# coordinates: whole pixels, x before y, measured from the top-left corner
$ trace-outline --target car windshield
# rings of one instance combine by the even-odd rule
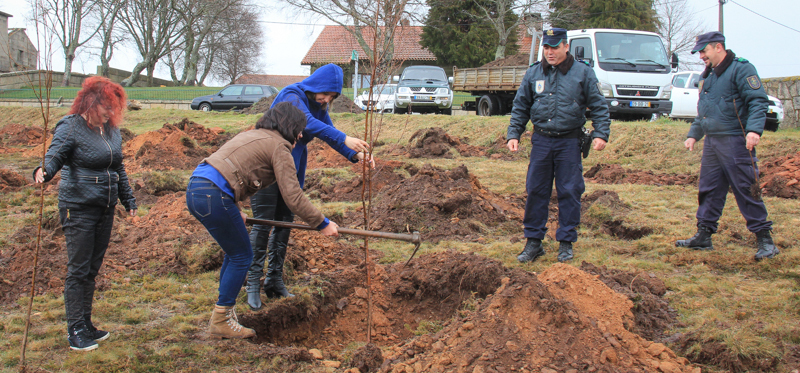
[[[661,39],[655,35],[650,35],[604,32],[598,32],[596,35],[598,58],[600,62],[622,63],[633,64],[652,64],[665,66],[669,64]]]
[[[408,69],[404,70],[402,77],[403,80],[408,80],[412,79],[417,80],[435,80],[446,81],[447,79],[445,75],[443,70],[431,68],[421,68],[417,69]]]
[[[378,86],[374,87],[373,95],[377,96],[378,95],[390,95],[394,94],[395,86]],[[368,96],[370,92],[369,89],[368,89],[363,92],[363,95]]]

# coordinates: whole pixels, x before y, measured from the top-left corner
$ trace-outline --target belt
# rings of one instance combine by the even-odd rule
[[[537,134],[553,138],[576,138],[580,137],[582,127],[570,130],[564,131],[555,131],[543,129],[534,126],[534,132]]]

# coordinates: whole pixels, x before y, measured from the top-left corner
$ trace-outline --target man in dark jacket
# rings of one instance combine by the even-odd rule
[[[692,53],[698,52],[706,67],[699,85],[698,115],[691,126],[684,144],[689,151],[693,150],[695,143],[705,136],[700,173],[697,218],[697,233],[691,238],[677,241],[676,246],[700,250],[713,250],[711,235],[717,231],[719,219],[723,210],[729,187],[733,192],[741,213],[746,220],[748,230],[755,233],[757,240],[756,260],[773,257],[779,253],[770,234],[772,222],[767,219],[767,211],[758,191],[756,147],[764,128],[768,101],[755,67],[743,58],[737,58],[732,51],[725,49],[725,38],[720,32],[710,32],[697,37]]]
[[[529,121],[533,123],[532,147],[526,182],[527,198],[524,219],[524,236],[528,239],[524,249],[517,259],[521,262],[529,262],[545,254],[542,244],[547,228],[548,209],[554,178],[558,197],[559,213],[559,226],[555,238],[560,242],[558,260],[564,262],[573,259],[572,243],[577,240],[576,228],[580,222],[580,198],[585,189],[582,171],[580,139],[586,119],[585,112],[589,107],[593,123],[593,149],[602,150],[608,141],[610,120],[608,108],[594,71],[584,63],[576,61],[569,53],[566,30],[557,28],[544,31],[544,58],[529,68],[515,97],[510,123],[507,134],[507,148],[513,152],[518,151],[519,140]]]

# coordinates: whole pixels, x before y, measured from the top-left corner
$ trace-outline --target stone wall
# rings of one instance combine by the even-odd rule
[[[791,128],[800,127],[800,76],[793,77],[771,78],[763,79],[763,83],[767,94],[774,96],[781,100],[784,112],[784,119],[780,125],[783,128]]]
[[[30,85],[38,86],[40,81],[45,82],[47,78],[48,73],[52,74],[52,87],[59,87],[64,74],[63,72],[50,72],[43,70],[31,70],[29,71],[13,72],[0,74],[0,89],[19,89],[32,86]],[[82,83],[89,75],[81,74],[72,72],[70,79],[69,86],[80,87]]]
[[[9,49],[8,44],[8,18],[5,13],[0,12],[0,72],[6,72],[10,71]]]
[[[115,82],[119,83],[130,76],[132,72],[113,68],[109,68],[109,79]],[[171,87],[175,84],[170,80],[161,79],[157,78],[153,78],[153,87],[166,86]],[[147,87],[147,76],[143,74],[140,74],[139,79],[134,85],[136,87]],[[101,66],[97,66],[97,75],[100,75]]]

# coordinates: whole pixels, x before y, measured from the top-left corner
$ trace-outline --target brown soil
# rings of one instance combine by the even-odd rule
[[[625,240],[636,240],[652,233],[652,228],[644,226],[638,226],[634,223],[626,221],[625,217],[630,208],[628,205],[621,200],[616,192],[604,190],[598,190],[588,195],[584,194],[581,201],[581,206],[582,224],[599,229],[603,233]],[[551,199],[551,218],[554,204],[557,212],[557,200]]]
[[[4,168],[0,168],[0,191],[4,192],[8,192],[17,190],[22,187],[28,184],[28,182],[24,176],[13,170]]]
[[[384,187],[391,185],[395,185],[405,178],[403,171],[414,170],[414,166],[397,161],[386,161],[378,160],[376,162],[375,169],[370,170],[371,188],[369,184],[365,189],[362,182],[362,164],[355,164],[350,166],[351,170],[358,175],[346,180],[338,180],[328,177],[321,173],[311,172],[306,176],[305,188],[306,192],[326,202],[333,201],[347,201],[351,202],[360,201],[362,197],[362,188],[364,193],[369,193],[370,189],[373,196],[379,194]]]
[[[193,169],[203,159],[218,149],[230,136],[223,133],[221,129],[209,129],[185,118],[181,121],[173,124],[165,123],[161,129],[145,133],[136,137],[125,143],[123,147],[123,154],[125,158],[126,171],[131,174],[147,170],[160,170]]]
[[[241,112],[244,114],[258,114],[265,113],[271,106],[274,100],[277,95],[271,95],[273,96],[263,98],[258,101],[250,107],[246,108]]]
[[[444,170],[426,163],[421,169],[407,168],[411,176],[394,185],[388,185],[373,196],[373,202],[370,214],[371,218],[370,229],[392,232],[404,232],[419,231],[425,241],[437,242],[445,238],[480,242],[483,231],[494,229],[505,223],[518,224],[521,220],[522,212],[520,199],[500,196],[484,188],[475,176],[470,174],[464,165],[448,170]],[[360,212],[354,217],[343,217],[346,223],[357,225],[363,224]]]
[[[782,157],[761,162],[760,169],[760,186],[766,196],[772,196],[795,199],[800,198],[800,152]]]
[[[586,371],[609,372],[692,372],[688,362],[661,344],[651,342],[626,329],[634,323],[633,304],[626,296],[615,292],[591,274],[565,264],[557,264],[538,276],[522,270],[505,268],[501,263],[481,256],[448,251],[416,258],[406,268],[402,263],[383,265],[370,264],[371,286],[366,288],[363,261],[350,265],[337,265],[337,270],[321,273],[325,280],[314,285],[319,288],[307,302],[300,297],[267,303],[263,310],[242,315],[241,322],[256,329],[256,343],[303,346],[320,350],[325,360],[342,360],[341,347],[353,342],[370,342],[384,349],[382,356],[377,356],[375,347],[367,345],[355,353],[350,366],[362,371],[399,372],[491,372],[516,371],[525,372]],[[367,337],[367,325],[371,325],[369,341]]]
[[[41,144],[44,133],[43,128],[39,127],[27,127],[21,124],[8,124],[0,129],[0,141],[6,146],[35,146]]]
[[[529,66],[529,59],[530,55],[526,53],[518,54],[506,57],[502,59],[492,61],[480,67],[493,67],[516,66]]]
[[[356,114],[363,113],[362,109],[356,105],[352,98],[346,97],[344,95],[340,95],[329,104],[329,111],[332,113],[354,113]]]
[[[657,185],[697,185],[698,175],[670,174],[656,174],[651,171],[633,170],[627,170],[620,166],[615,164],[605,164],[599,163],[588,170],[583,174],[587,181],[602,184],[632,184]]]

